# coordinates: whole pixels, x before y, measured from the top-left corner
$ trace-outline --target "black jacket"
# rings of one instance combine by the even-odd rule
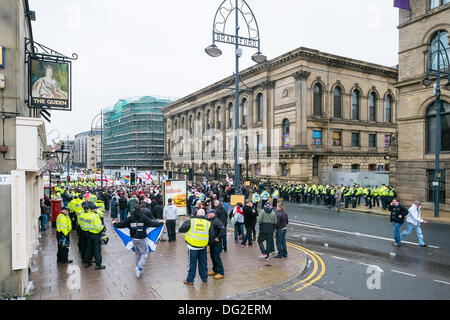
[[[228,219],[226,211],[223,207],[222,204],[220,204],[215,208],[214,208],[216,211],[216,215],[220,220],[226,229],[227,225]]]
[[[150,219],[143,214],[139,212],[135,212],[135,213],[131,215],[124,221],[114,224],[115,228],[123,228],[128,227],[130,230],[130,236],[135,239],[145,239],[147,236],[146,227],[158,227],[164,224],[162,222],[158,222]]]
[[[150,209],[145,207],[143,207],[142,209],[141,207],[140,213],[141,213],[148,217],[149,219],[154,220],[155,220],[155,218]]]
[[[152,212],[154,217],[156,218],[154,219],[163,219],[163,213],[164,207],[159,205],[155,206]]]
[[[219,244],[220,242],[219,243],[215,242],[215,238],[219,238],[219,240],[222,240],[226,235],[226,230],[222,222],[217,215],[211,220],[210,221],[211,223],[209,244],[212,245]]]
[[[126,197],[123,196],[119,198],[119,209],[127,209],[128,201]]]
[[[403,224],[404,223],[404,219],[409,212],[403,205],[399,204],[400,205],[396,206],[389,205],[389,208],[388,208],[391,213],[390,216],[390,221],[395,223],[399,223]],[[400,217],[401,215],[401,219]]]
[[[257,218],[257,213],[255,209],[254,211],[254,207],[251,207],[246,205],[243,207],[244,219],[244,225],[247,227],[252,227]]]

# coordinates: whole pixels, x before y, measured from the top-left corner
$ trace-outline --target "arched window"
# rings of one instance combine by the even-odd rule
[[[282,122],[283,142],[282,140],[284,149],[285,148],[289,148],[290,146],[290,123],[288,119],[284,119]]]
[[[313,101],[313,115],[318,116],[322,116],[322,97],[323,93],[322,86],[319,84],[315,84],[313,90],[314,94]]]
[[[210,114],[210,110],[208,108],[206,115],[206,128],[209,129],[211,128]]]
[[[233,128],[233,124],[234,114],[233,104],[230,102],[228,106],[228,128]]]
[[[392,99],[391,95],[387,95],[385,101],[385,119],[386,123],[392,123]]]
[[[257,106],[257,114],[256,116],[257,122],[262,122],[264,118],[264,109],[263,98],[263,94],[261,93],[260,92],[257,96],[256,100]]]
[[[335,87],[334,90],[334,117],[337,118],[342,118],[342,89],[339,87]]]
[[[192,119],[192,115],[190,115],[189,118],[188,123],[189,129],[189,133],[192,134],[193,132]]]
[[[197,120],[196,118],[197,125],[196,123],[197,129],[199,131],[195,131],[201,133],[203,132],[203,128],[201,119],[201,115],[200,111],[197,115]]]
[[[359,120],[360,108],[360,95],[358,90],[354,90],[352,94],[352,120]]]
[[[221,127],[222,117],[221,107],[219,106],[216,110],[217,127],[217,129],[219,129],[220,131]]]
[[[241,125],[247,125],[248,121],[248,100],[245,98],[244,98],[241,103],[242,111],[242,121]]]
[[[439,61],[439,66],[441,70],[449,67],[448,64],[448,60],[444,60],[444,56],[442,50],[442,47],[438,46],[438,39],[443,44],[446,50],[448,56],[450,59],[450,53],[449,36],[448,32],[444,30],[439,30],[432,39],[430,44],[431,46],[432,54],[431,61],[431,65],[433,70],[438,70],[438,59]],[[439,47],[441,51],[438,51]]]
[[[369,97],[369,121],[376,122],[376,118],[377,100],[377,95],[373,92],[372,92]]]
[[[436,111],[435,106],[433,103],[428,109],[426,115],[426,149],[427,153],[434,153],[436,149]],[[441,121],[441,151],[450,151],[450,104],[445,101],[441,101],[441,115],[440,113]]]

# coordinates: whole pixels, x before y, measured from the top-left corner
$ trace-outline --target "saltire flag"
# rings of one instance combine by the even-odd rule
[[[410,4],[410,0],[394,0],[394,7],[407,10],[411,10]]]
[[[164,225],[157,227],[150,227],[146,228],[147,235],[146,239],[145,239],[150,252],[155,252],[157,244],[159,241]],[[121,228],[119,229],[113,226],[114,229],[121,239],[125,245],[126,249],[130,250],[135,251],[130,233],[130,228]]]

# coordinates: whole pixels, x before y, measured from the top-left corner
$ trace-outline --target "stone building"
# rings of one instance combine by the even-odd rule
[[[399,68],[398,83],[395,85],[399,92],[398,101],[398,152],[397,171],[398,189],[401,199],[406,203],[410,203],[414,200],[423,201],[424,207],[433,208],[433,182],[435,163],[435,125],[436,113],[433,109],[435,99],[433,85],[426,87],[422,83],[426,73],[426,62],[429,49],[436,40],[438,32],[441,31],[441,40],[448,49],[449,45],[450,19],[450,0],[410,0],[411,11],[400,9],[399,16]],[[442,107],[442,128],[441,153],[440,157],[441,163],[440,168],[444,170],[442,175],[440,199],[443,210],[450,210],[450,188],[448,174],[450,167],[450,143],[449,132],[450,92],[442,87],[441,91]],[[446,85],[449,81],[443,79],[442,86]],[[450,55],[450,50],[446,52]]]
[[[293,183],[318,182],[322,170],[352,170],[395,171],[397,131],[397,91],[394,85],[397,81],[397,69],[304,48],[299,48],[269,61],[263,65],[253,66],[241,72],[239,116],[239,161],[242,174],[252,176]],[[165,170],[185,171],[193,167],[196,173],[212,174],[217,168],[223,174],[234,167],[234,102],[233,77],[229,77],[172,103],[164,108],[165,129]]]
[[[73,164],[75,168],[81,169],[85,169],[94,170],[101,167],[102,145],[101,137],[102,133],[102,128],[95,128],[91,131],[87,131],[75,135],[74,144]]]
[[[30,18],[31,14],[27,0],[1,0],[0,5],[0,46],[4,48],[4,63],[0,63],[0,78],[4,78],[5,82],[0,86],[0,99],[1,111],[0,132],[2,133],[0,163],[0,299],[16,296],[23,296],[26,292],[28,285],[32,256],[37,244],[39,229],[40,201],[44,196],[43,176],[46,163],[42,158],[43,152],[47,146],[45,125],[38,109],[29,109],[26,102],[28,98],[28,68],[26,63],[25,38],[33,40],[32,26]]]

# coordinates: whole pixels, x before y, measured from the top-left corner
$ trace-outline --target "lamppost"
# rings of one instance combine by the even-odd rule
[[[429,78],[436,78],[436,83],[434,91],[435,99],[436,118],[435,159],[435,172],[433,184],[434,190],[434,195],[435,217],[439,217],[439,193],[441,179],[440,162],[439,160],[441,147],[441,118],[440,116],[442,105],[440,97],[441,93],[441,79],[446,77],[448,81],[446,85],[444,86],[446,90],[450,90],[450,86],[449,57],[447,51],[448,49],[441,40],[441,32],[438,32],[436,40],[432,42],[431,46],[428,52],[427,61],[426,78],[421,82],[426,86],[430,86],[434,80]]]
[[[244,46],[258,49],[257,53],[252,56],[252,60],[260,65],[267,61],[267,57],[260,52],[260,41],[259,28],[255,16],[245,0],[235,0],[234,6],[231,0],[224,0],[217,11],[214,19],[212,37],[213,35],[213,44],[206,48],[205,52],[212,57],[218,57],[223,53],[214,43],[219,42],[231,44],[235,45],[235,65],[236,69],[235,74],[235,143],[234,147],[235,151],[235,177],[234,182],[235,190],[235,194],[240,194],[240,179],[239,156],[239,66],[239,59],[242,55],[242,50],[239,46]],[[235,35],[226,34],[226,27],[228,20],[232,15],[234,10],[235,16]],[[243,37],[239,36],[240,27],[239,24],[239,15],[240,13],[247,28],[247,37]]]
[[[101,112],[95,116],[91,123],[91,135],[93,135],[93,128],[94,122],[100,115],[101,129],[101,188],[103,188],[103,173],[104,169],[103,164],[103,152],[104,148],[103,143],[103,130],[104,132],[103,125],[103,110],[101,110]],[[95,160],[96,162],[96,159]]]

